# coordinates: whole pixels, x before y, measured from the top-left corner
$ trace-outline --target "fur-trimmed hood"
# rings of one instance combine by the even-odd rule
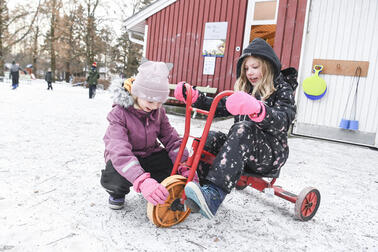
[[[117,104],[125,108],[127,108],[133,105],[134,103],[134,99],[129,91],[124,88],[125,83],[114,82],[110,85],[109,89],[111,94],[111,96],[113,99],[113,104],[115,105]],[[129,82],[129,86],[131,87],[132,82],[132,78],[128,78],[125,82]]]

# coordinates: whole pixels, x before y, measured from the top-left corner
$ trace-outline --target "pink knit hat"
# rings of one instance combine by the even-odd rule
[[[139,66],[137,75],[132,85],[131,92],[134,96],[153,102],[160,102],[164,103],[167,99],[169,94],[169,83],[168,78],[169,74],[169,70],[167,66],[164,62],[148,61]]]

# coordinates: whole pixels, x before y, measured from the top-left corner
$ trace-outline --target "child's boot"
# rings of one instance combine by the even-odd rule
[[[123,208],[124,207],[125,197],[122,197],[116,198],[112,196],[109,196],[109,207],[114,210],[119,210]]]
[[[220,188],[213,184],[206,184],[202,187],[198,184],[193,182],[189,182],[185,187],[185,192],[186,196],[190,201],[189,202],[193,203],[193,201],[198,205],[200,213],[207,218],[210,219],[214,216],[225,197],[226,193]],[[193,209],[193,206],[188,206]]]

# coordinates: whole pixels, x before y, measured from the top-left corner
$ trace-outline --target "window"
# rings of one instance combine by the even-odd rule
[[[245,33],[243,44],[244,49],[253,39],[258,38],[262,38],[265,40],[273,47],[274,43],[276,28],[277,16],[279,1],[265,0],[249,0],[248,3],[246,22]]]
[[[276,11],[277,1],[266,1],[262,2],[255,2],[254,13],[254,20],[273,20],[275,19]]]

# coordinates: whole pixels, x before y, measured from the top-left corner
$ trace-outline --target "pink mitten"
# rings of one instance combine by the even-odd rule
[[[133,184],[134,189],[137,193],[141,192],[144,198],[148,201],[154,205],[161,204],[165,202],[168,197],[169,193],[165,187],[157,182],[154,178],[150,178],[150,173],[144,173],[136,179]]]
[[[227,98],[226,103],[226,109],[233,115],[249,115],[249,116],[253,121],[260,122],[264,119],[266,113],[265,111],[265,107],[263,103],[252,96],[242,91],[238,91],[233,94]]]
[[[186,89],[184,85],[187,82],[182,81],[178,83],[175,89],[174,94],[175,98],[181,101],[185,102],[186,100]],[[198,98],[199,94],[199,91],[192,87],[191,86],[192,94],[192,104],[195,103]]]
[[[179,166],[178,169],[178,173],[187,178],[189,177],[190,171],[189,167],[183,166]],[[198,183],[199,181],[199,179],[197,174],[196,171],[193,178],[193,182],[194,181]]]

